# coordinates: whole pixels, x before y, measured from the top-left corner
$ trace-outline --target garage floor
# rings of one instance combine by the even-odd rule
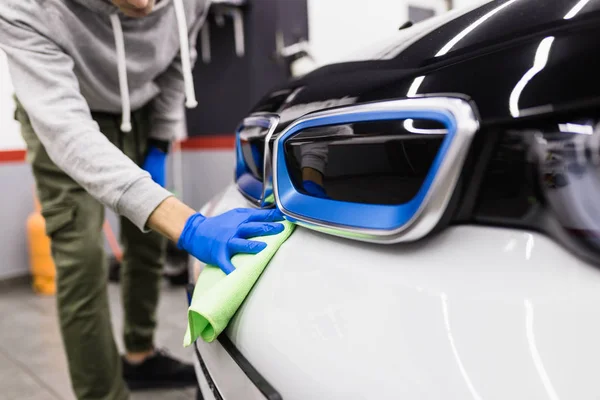
[[[54,297],[40,297],[33,294],[27,282],[8,285],[0,282],[0,397],[4,400],[75,400],[70,387],[66,362],[62,347],[56,314]],[[186,297],[183,288],[169,286],[165,281],[159,311],[159,328],[157,334],[157,346],[167,348],[173,355],[191,361],[191,352],[181,347],[186,321]],[[195,390],[168,391],[137,392],[132,395],[132,400],[174,400],[195,399]],[[109,288],[113,324],[115,332],[121,332],[121,318],[120,293],[118,285],[111,284]],[[123,349],[121,337],[117,337],[118,346]]]

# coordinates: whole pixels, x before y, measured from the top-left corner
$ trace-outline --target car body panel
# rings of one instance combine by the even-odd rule
[[[600,271],[578,259],[542,235],[518,230],[459,225],[418,243],[387,246],[369,244],[331,237],[299,227],[277,253],[230,324],[225,334],[245,357],[286,400],[305,399],[448,399],[596,399],[600,390],[596,372],[600,367],[600,348],[596,345],[599,335]],[[212,215],[249,204],[232,185],[203,210]]]
[[[224,333],[247,360],[286,400],[321,399],[597,399],[600,395],[600,382],[595,375],[600,368],[600,312],[600,271],[590,257],[578,257],[544,233],[516,228],[499,228],[481,217],[467,217],[442,226],[440,231],[415,243],[378,245],[330,236],[301,227],[283,244]],[[600,1],[499,0],[482,2],[482,6],[455,12],[398,32],[397,38],[375,46],[352,61],[328,66],[277,87],[258,102],[251,112],[277,113],[280,118],[274,138],[304,114],[336,107],[426,95],[459,95],[474,103],[482,129],[476,135],[498,134],[503,126],[562,113],[597,111],[600,104],[600,54]],[[234,208],[252,206],[232,184],[201,211],[211,216]],[[455,206],[461,215],[463,204]]]
[[[248,371],[238,364],[238,360],[232,356],[230,347],[233,346],[230,342],[219,340],[209,343],[200,340],[194,344],[196,355],[194,364],[196,372],[204,398],[208,400],[211,398],[217,400],[221,398],[226,399],[267,400],[280,400],[280,398],[272,388],[268,387],[267,394],[275,393],[275,396],[266,396],[248,375]]]

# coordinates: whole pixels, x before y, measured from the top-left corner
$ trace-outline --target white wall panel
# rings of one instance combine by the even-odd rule
[[[13,88],[10,78],[5,54],[0,49],[0,150],[24,149],[25,145],[20,135],[19,129],[19,125],[13,118],[14,111]]]

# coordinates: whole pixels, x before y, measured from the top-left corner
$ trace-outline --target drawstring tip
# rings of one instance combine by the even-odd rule
[[[123,122],[120,127],[120,130],[125,133],[131,132],[132,128],[132,127],[131,123]]]
[[[186,101],[186,107],[191,109],[197,107],[198,104],[196,100],[191,100],[191,99]]]

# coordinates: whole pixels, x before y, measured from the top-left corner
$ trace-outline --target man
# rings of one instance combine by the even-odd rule
[[[227,274],[234,270],[230,257],[236,253],[259,253],[266,245],[246,238],[282,232],[280,213],[238,209],[213,218],[206,218],[176,199],[164,187],[165,159],[169,141],[184,123],[184,92],[189,106],[195,105],[191,68],[196,57],[194,42],[209,7],[204,0],[150,0],[1,0],[0,5],[0,48],[6,52],[18,102],[16,117],[20,122],[52,246],[52,252],[57,270],[57,300],[62,338],[66,349],[72,385],[78,399],[117,400],[128,398],[128,389],[183,386],[195,383],[194,369],[155,349],[153,339],[160,273],[165,251],[165,236],[203,262],[220,266]],[[124,250],[122,285],[125,320],[124,339],[127,353],[120,358],[114,342],[109,315],[101,231],[105,205],[122,215],[122,239]]]

